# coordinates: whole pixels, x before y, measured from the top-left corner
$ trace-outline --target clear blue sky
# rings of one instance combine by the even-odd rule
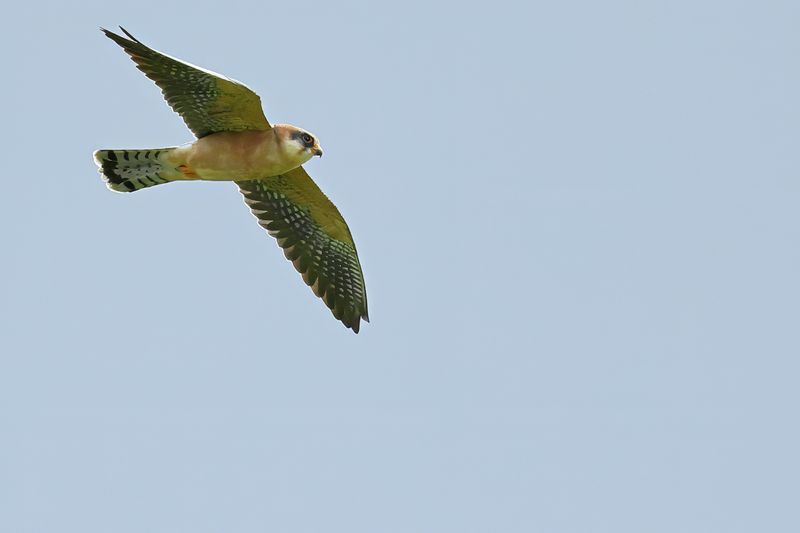
[[[800,319],[800,160],[800,5],[796,2],[500,2],[477,4],[256,2],[17,3],[4,9],[1,36],[4,168],[0,212],[3,249],[0,280],[0,531],[12,533],[313,532],[337,533],[798,532]],[[367,281],[372,321],[356,337],[334,320],[256,223],[231,183],[178,183],[122,196],[106,190],[90,157],[96,148],[140,148],[187,143],[192,135],[120,49],[97,30],[120,24],[159,50],[244,81],[262,96],[270,120],[297,124],[318,134],[326,153],[307,168],[344,213],[356,238]]]

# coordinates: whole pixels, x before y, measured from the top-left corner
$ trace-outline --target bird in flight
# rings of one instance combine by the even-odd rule
[[[323,153],[317,138],[306,130],[287,124],[270,125],[263,112],[259,96],[240,82],[168,56],[146,46],[120,27],[126,38],[101,28],[105,35],[122,47],[146,76],[154,81],[173,110],[180,115],[197,139],[190,144],[164,148],[99,150],[94,153],[94,159],[108,187],[113,191],[130,192],[169,182],[191,180],[234,181],[261,226],[274,237],[305,282],[345,326],[358,333],[361,320],[369,322],[365,284],[352,235],[340,212],[318,187],[301,165]]]

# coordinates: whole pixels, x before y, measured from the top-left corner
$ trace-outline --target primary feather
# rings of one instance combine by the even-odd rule
[[[143,73],[160,87],[166,101],[184,120],[187,125],[198,138],[217,132],[230,131],[263,130],[271,128],[262,110],[260,97],[245,85],[224,76],[169,56],[150,48],[139,41],[123,28],[120,28],[128,38],[123,37],[105,29],[101,31],[125,50]]]

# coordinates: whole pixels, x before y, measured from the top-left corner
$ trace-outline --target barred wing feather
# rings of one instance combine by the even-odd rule
[[[120,28],[128,38],[123,37],[105,29],[101,31],[125,50],[143,73],[161,88],[164,97],[173,110],[181,116],[187,125],[198,138],[214,133],[225,131],[265,130],[270,128],[262,108],[259,96],[245,85],[221,75],[168,56],[150,48],[139,41],[124,29]]]
[[[358,334],[361,319],[369,322],[366,291],[361,267],[349,228],[336,207],[321,191],[301,166],[282,175],[264,179],[236,182],[244,196],[245,201],[262,226],[277,240],[284,253],[316,295],[321,298],[336,318]]]

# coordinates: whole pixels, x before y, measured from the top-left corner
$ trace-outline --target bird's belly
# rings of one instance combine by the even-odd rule
[[[185,162],[186,168],[181,170],[187,178],[216,181],[248,180],[278,175],[294,168],[283,160],[274,142],[274,138],[269,131],[262,132],[249,131],[245,132],[215,134],[205,137],[186,147]]]
[[[245,158],[228,161],[221,161],[219,165],[212,162],[190,167],[191,170],[200,180],[221,181],[248,180],[279,175],[292,169],[278,163],[268,164],[261,162],[254,162]]]

